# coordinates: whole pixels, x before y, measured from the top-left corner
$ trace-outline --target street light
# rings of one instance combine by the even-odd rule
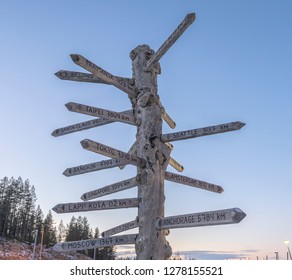
[[[289,240],[285,240],[284,243],[286,244],[288,252],[287,255],[287,261],[289,259],[288,256],[289,255],[291,261],[292,259],[291,252],[289,246]]]

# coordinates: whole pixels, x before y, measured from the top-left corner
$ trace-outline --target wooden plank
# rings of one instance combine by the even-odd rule
[[[131,114],[125,113],[121,113],[104,109],[86,105],[81,104],[72,102],[68,102],[70,103],[65,104],[66,108],[70,111],[71,111],[88,115],[92,116],[101,117],[105,119],[110,120],[121,122],[137,126],[136,118]]]
[[[189,13],[175,30],[167,39],[148,61],[145,70],[148,71],[154,63],[160,60],[160,59],[176,41],[195,20],[195,14],[193,13]]]
[[[59,252],[70,251],[86,250],[91,249],[103,247],[109,247],[119,245],[131,244],[135,244],[135,241],[138,235],[136,234],[131,234],[127,235],[122,235],[111,237],[104,238],[90,239],[77,241],[73,241],[56,243],[53,247],[54,250]]]
[[[107,195],[121,191],[137,186],[138,182],[137,183],[136,177],[135,177],[115,183],[89,192],[84,193],[81,197],[82,200],[85,201],[91,200],[93,199]]]
[[[163,218],[158,218],[156,222],[156,228],[160,230],[163,229],[179,228],[204,226],[219,225],[238,223],[247,215],[239,208],[231,208],[233,209],[228,209],[212,211],[196,213],[187,214],[183,215],[171,216]]]
[[[121,165],[125,165],[129,163],[119,159],[108,159],[110,160],[105,160],[97,162],[95,162],[87,164],[74,167],[67,168],[63,173],[63,175],[67,176],[67,177],[84,174],[86,173],[93,172],[101,170],[110,168],[117,167]]]
[[[146,165],[146,161],[143,159],[135,155],[126,153],[122,151],[116,149],[88,139],[85,139],[81,141],[81,143],[82,147],[87,150],[103,155],[113,158],[120,159],[124,161],[139,167],[143,167]]]
[[[61,70],[55,73],[55,74],[59,79],[64,80],[75,81],[80,82],[84,82],[99,83],[108,84],[108,83],[101,79],[97,77],[92,74],[79,72],[73,71]]]
[[[64,127],[59,128],[53,131],[51,135],[56,137],[66,135],[72,133],[81,131],[97,127],[115,122],[116,121],[105,119],[107,118],[98,118],[76,124],[74,124]],[[129,110],[125,111],[119,113],[127,114],[131,114],[132,110]]]
[[[224,190],[221,186],[213,184],[203,181],[195,179],[189,177],[176,174],[169,172],[165,172],[165,179],[172,182],[179,183],[185,185],[194,187],[217,193],[222,193]]]
[[[175,169],[180,172],[183,172],[184,171],[184,167],[171,157],[170,156],[169,165],[170,165]]]
[[[138,220],[138,216],[137,219],[134,220],[127,223],[125,223],[115,227],[103,232],[101,235],[103,236],[101,237],[109,237],[118,233],[129,230],[135,228],[137,228],[139,225]]]
[[[138,199],[136,198],[127,198],[125,199],[116,199],[99,201],[85,202],[78,202],[68,203],[58,204],[54,207],[51,209],[55,211],[55,212],[59,214],[62,213],[83,212],[89,211],[106,210],[112,209],[129,208],[138,207],[139,203]]]
[[[132,97],[136,97],[137,95],[135,92],[135,88],[127,82],[126,81],[125,79],[117,77],[111,74],[105,70],[95,64],[89,60],[78,54],[70,54],[71,57],[74,62],[75,63],[95,75],[95,76],[112,85],[127,93],[128,95]]]
[[[246,124],[238,121],[237,122],[233,122],[222,124],[211,126],[195,129],[166,134],[162,134],[161,136],[161,140],[162,142],[166,142],[170,141],[171,142],[175,141],[188,139],[193,138],[210,135],[232,131],[241,129],[241,128]]]

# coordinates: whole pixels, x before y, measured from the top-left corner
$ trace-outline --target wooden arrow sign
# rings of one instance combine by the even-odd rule
[[[209,191],[218,193],[222,193],[224,191],[222,187],[214,184],[209,183],[195,179],[189,177],[176,174],[169,172],[165,172],[165,179],[169,181],[186,185],[202,189]]]
[[[139,203],[138,199],[136,198],[129,198],[125,199],[117,199],[100,201],[84,202],[80,202],[70,203],[60,204],[56,205],[53,209],[57,214],[61,213],[82,212],[88,211],[105,210],[112,209],[129,208],[138,207]]]
[[[87,164],[74,167],[68,168],[62,174],[68,177],[72,176],[79,175],[86,173],[97,171],[110,168],[117,167],[121,165],[124,165],[129,164],[129,163],[119,159],[112,159],[108,160],[104,160],[99,162],[95,162]]]
[[[95,190],[93,191],[87,192],[82,195],[81,198],[84,201],[92,200],[93,199],[107,195],[117,192],[121,191],[137,186],[138,183],[135,177],[129,179],[112,184]]]
[[[103,236],[101,237],[108,237],[124,231],[126,231],[135,228],[139,226],[138,222],[138,218],[130,222],[126,223],[120,225],[103,232],[101,235]]]
[[[241,129],[245,124],[241,122],[237,121],[238,122],[233,122],[212,126],[206,127],[190,130],[166,134],[161,135],[161,141],[163,142],[183,140],[191,138],[194,138],[204,136],[232,131]]]
[[[88,139],[86,139],[81,141],[81,144],[84,149],[103,155],[113,158],[120,159],[124,161],[134,165],[142,168],[146,165],[146,161],[143,159],[135,155],[126,153],[122,151],[116,149]]]
[[[160,230],[163,229],[179,228],[204,226],[219,225],[238,223],[247,215],[240,209],[238,208],[234,208],[230,209],[221,210],[196,213],[187,214],[183,215],[171,216],[163,218],[158,218],[156,222],[156,228]]]
[[[190,13],[192,14],[188,14],[178,27],[176,29],[167,39],[156,52],[149,60],[146,67],[146,71],[150,69],[153,64],[154,63],[160,59],[175,42],[194,21],[195,19],[195,13]]]
[[[137,95],[133,86],[128,83],[124,78],[120,78],[113,75],[96,65],[92,62],[82,56],[78,54],[72,54],[70,55],[74,63],[75,63],[95,75],[95,76],[112,85],[127,93],[128,95],[132,97],[136,97]]]
[[[94,239],[89,239],[85,240],[75,241],[56,243],[53,247],[54,250],[59,252],[68,251],[72,251],[85,250],[103,247],[109,247],[117,245],[131,244],[135,244],[135,241],[137,237],[137,234],[131,234],[127,235],[123,235],[111,237]]]
[[[61,70],[55,73],[55,74],[59,79],[63,80],[67,80],[80,82],[84,82],[99,83],[108,84],[108,83],[97,77],[92,74],[79,72],[63,70]]]
[[[57,129],[52,132],[52,136],[59,137],[57,136],[61,136],[72,133],[97,127],[115,122],[115,121],[104,118],[98,118],[75,124],[60,128]],[[119,113],[125,114],[127,114],[131,115],[132,111],[133,110],[129,110],[125,111]]]
[[[102,117],[106,119],[115,121],[122,122],[133,125],[138,125],[136,121],[136,118],[132,115],[134,114],[128,114],[116,112],[91,106],[84,105],[78,103],[70,102],[66,104],[65,103],[66,108],[70,111],[71,111],[88,115],[93,116]]]

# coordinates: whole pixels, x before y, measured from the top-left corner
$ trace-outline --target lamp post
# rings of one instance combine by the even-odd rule
[[[284,243],[286,244],[288,252],[287,253],[287,260],[289,260],[289,257],[291,261],[292,259],[291,252],[289,246],[289,240],[285,240]]]

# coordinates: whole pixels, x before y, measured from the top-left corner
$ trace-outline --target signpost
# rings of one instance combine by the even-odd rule
[[[165,179],[169,181],[178,183],[194,187],[199,188],[213,192],[220,193],[221,193],[224,191],[222,187],[214,184],[209,183],[195,179],[189,177],[176,174],[169,172],[165,172]]]
[[[105,70],[95,64],[89,60],[78,54],[70,54],[71,57],[74,62],[75,63],[95,75],[95,76],[108,83],[127,93],[128,95],[132,97],[136,97],[135,88],[127,82],[123,78],[119,78],[111,74]]]
[[[80,113],[92,116],[102,117],[108,120],[119,121],[117,122],[122,122],[133,125],[137,125],[136,119],[133,115],[122,113],[112,111],[95,107],[76,103],[72,102],[70,102],[65,105],[69,111],[77,112]]]
[[[135,155],[126,153],[111,147],[88,139],[85,139],[81,141],[81,143],[82,147],[87,150],[116,159],[120,159],[126,162],[130,163],[139,167],[144,167],[145,165],[145,160]]]
[[[161,135],[161,140],[162,142],[166,142],[170,141],[171,142],[175,141],[182,140],[199,137],[204,136],[232,131],[241,129],[245,124],[241,122],[237,121],[238,122],[233,122],[217,125],[211,126],[195,129],[166,134]]]
[[[55,73],[55,75],[59,78],[63,80],[67,80],[80,82],[84,82],[99,83],[108,84],[99,78],[94,76],[93,74],[79,72],[63,70],[61,70]]]
[[[112,184],[89,192],[84,193],[81,197],[82,200],[85,201],[91,200],[93,199],[107,195],[121,191],[137,186],[138,183],[135,177],[129,179]]]
[[[92,239],[76,241],[64,242],[56,243],[53,247],[53,249],[59,252],[70,251],[86,250],[103,247],[109,247],[117,245],[134,244],[137,237],[137,234],[131,234],[127,235],[123,235],[111,237]]]
[[[89,211],[104,210],[112,209],[125,208],[129,208],[138,207],[139,203],[138,199],[136,198],[128,198],[126,199],[116,199],[99,201],[85,202],[66,203],[62,204],[58,204],[54,207],[52,209],[57,213],[62,213],[81,212]]]
[[[101,235],[103,236],[101,237],[108,237],[124,231],[131,230],[129,229],[137,228],[139,224],[138,223],[138,216],[136,219],[130,222],[126,223],[120,225],[103,232]]]
[[[97,118],[91,120],[75,124],[70,125],[65,127],[59,128],[53,131],[51,135],[56,137],[61,136],[72,133],[97,127],[115,122],[114,120],[110,120],[105,118]],[[126,114],[131,114],[132,110],[129,110],[125,111],[119,113]]]
[[[158,218],[156,222],[156,228],[161,230],[162,229],[180,228],[204,226],[219,225],[238,223],[247,215],[238,208],[229,209],[213,211],[187,214],[183,215],[171,216],[163,218]]]
[[[159,61],[177,40],[195,20],[195,14],[191,13],[186,16],[180,24],[155,53],[148,45],[139,45],[130,52],[130,57],[132,61],[132,77],[126,78],[115,76],[78,54],[71,54],[72,61],[91,73],[86,73],[63,70],[57,72],[56,76],[63,80],[82,82],[100,83],[112,85],[126,93],[130,101],[132,110],[117,112],[72,102],[65,105],[70,111],[97,117],[97,119],[87,121],[60,128],[53,131],[52,136],[59,136],[115,122],[123,122],[137,127],[136,138],[135,142],[127,153],[103,144],[87,139],[81,140],[81,144],[84,149],[112,158],[111,159],[68,168],[64,172],[64,176],[73,176],[109,168],[118,167],[122,168],[129,163],[137,167],[137,173],[135,177],[105,186],[82,194],[80,202],[59,204],[52,209],[58,213],[65,213],[127,208],[137,208],[137,219],[120,225],[103,232],[104,238],[58,243],[54,246],[55,250],[61,251],[84,250],[93,248],[126,244],[135,244],[135,249],[138,260],[167,259],[172,255],[172,248],[166,239],[170,229],[177,228],[230,224],[238,223],[245,217],[245,213],[238,208],[212,211],[164,217],[165,203],[164,184],[165,180],[221,194],[224,190],[221,186],[166,171],[168,164],[180,172],[184,172],[184,167],[170,156],[173,146],[170,142],[239,130],[246,124],[239,121],[166,134],[162,134],[162,119],[172,128],[175,128],[176,124],[163,107],[158,94],[157,75],[161,73]],[[137,197],[130,198],[95,201],[93,199],[125,190],[137,186]],[[115,236],[110,236],[134,228],[138,228],[138,234]]]
[[[87,173],[101,170],[110,168],[117,167],[121,165],[125,165],[129,163],[125,161],[118,159],[111,159],[109,160],[104,160],[99,162],[95,162],[87,164],[74,167],[68,168],[62,174],[68,177]]]

